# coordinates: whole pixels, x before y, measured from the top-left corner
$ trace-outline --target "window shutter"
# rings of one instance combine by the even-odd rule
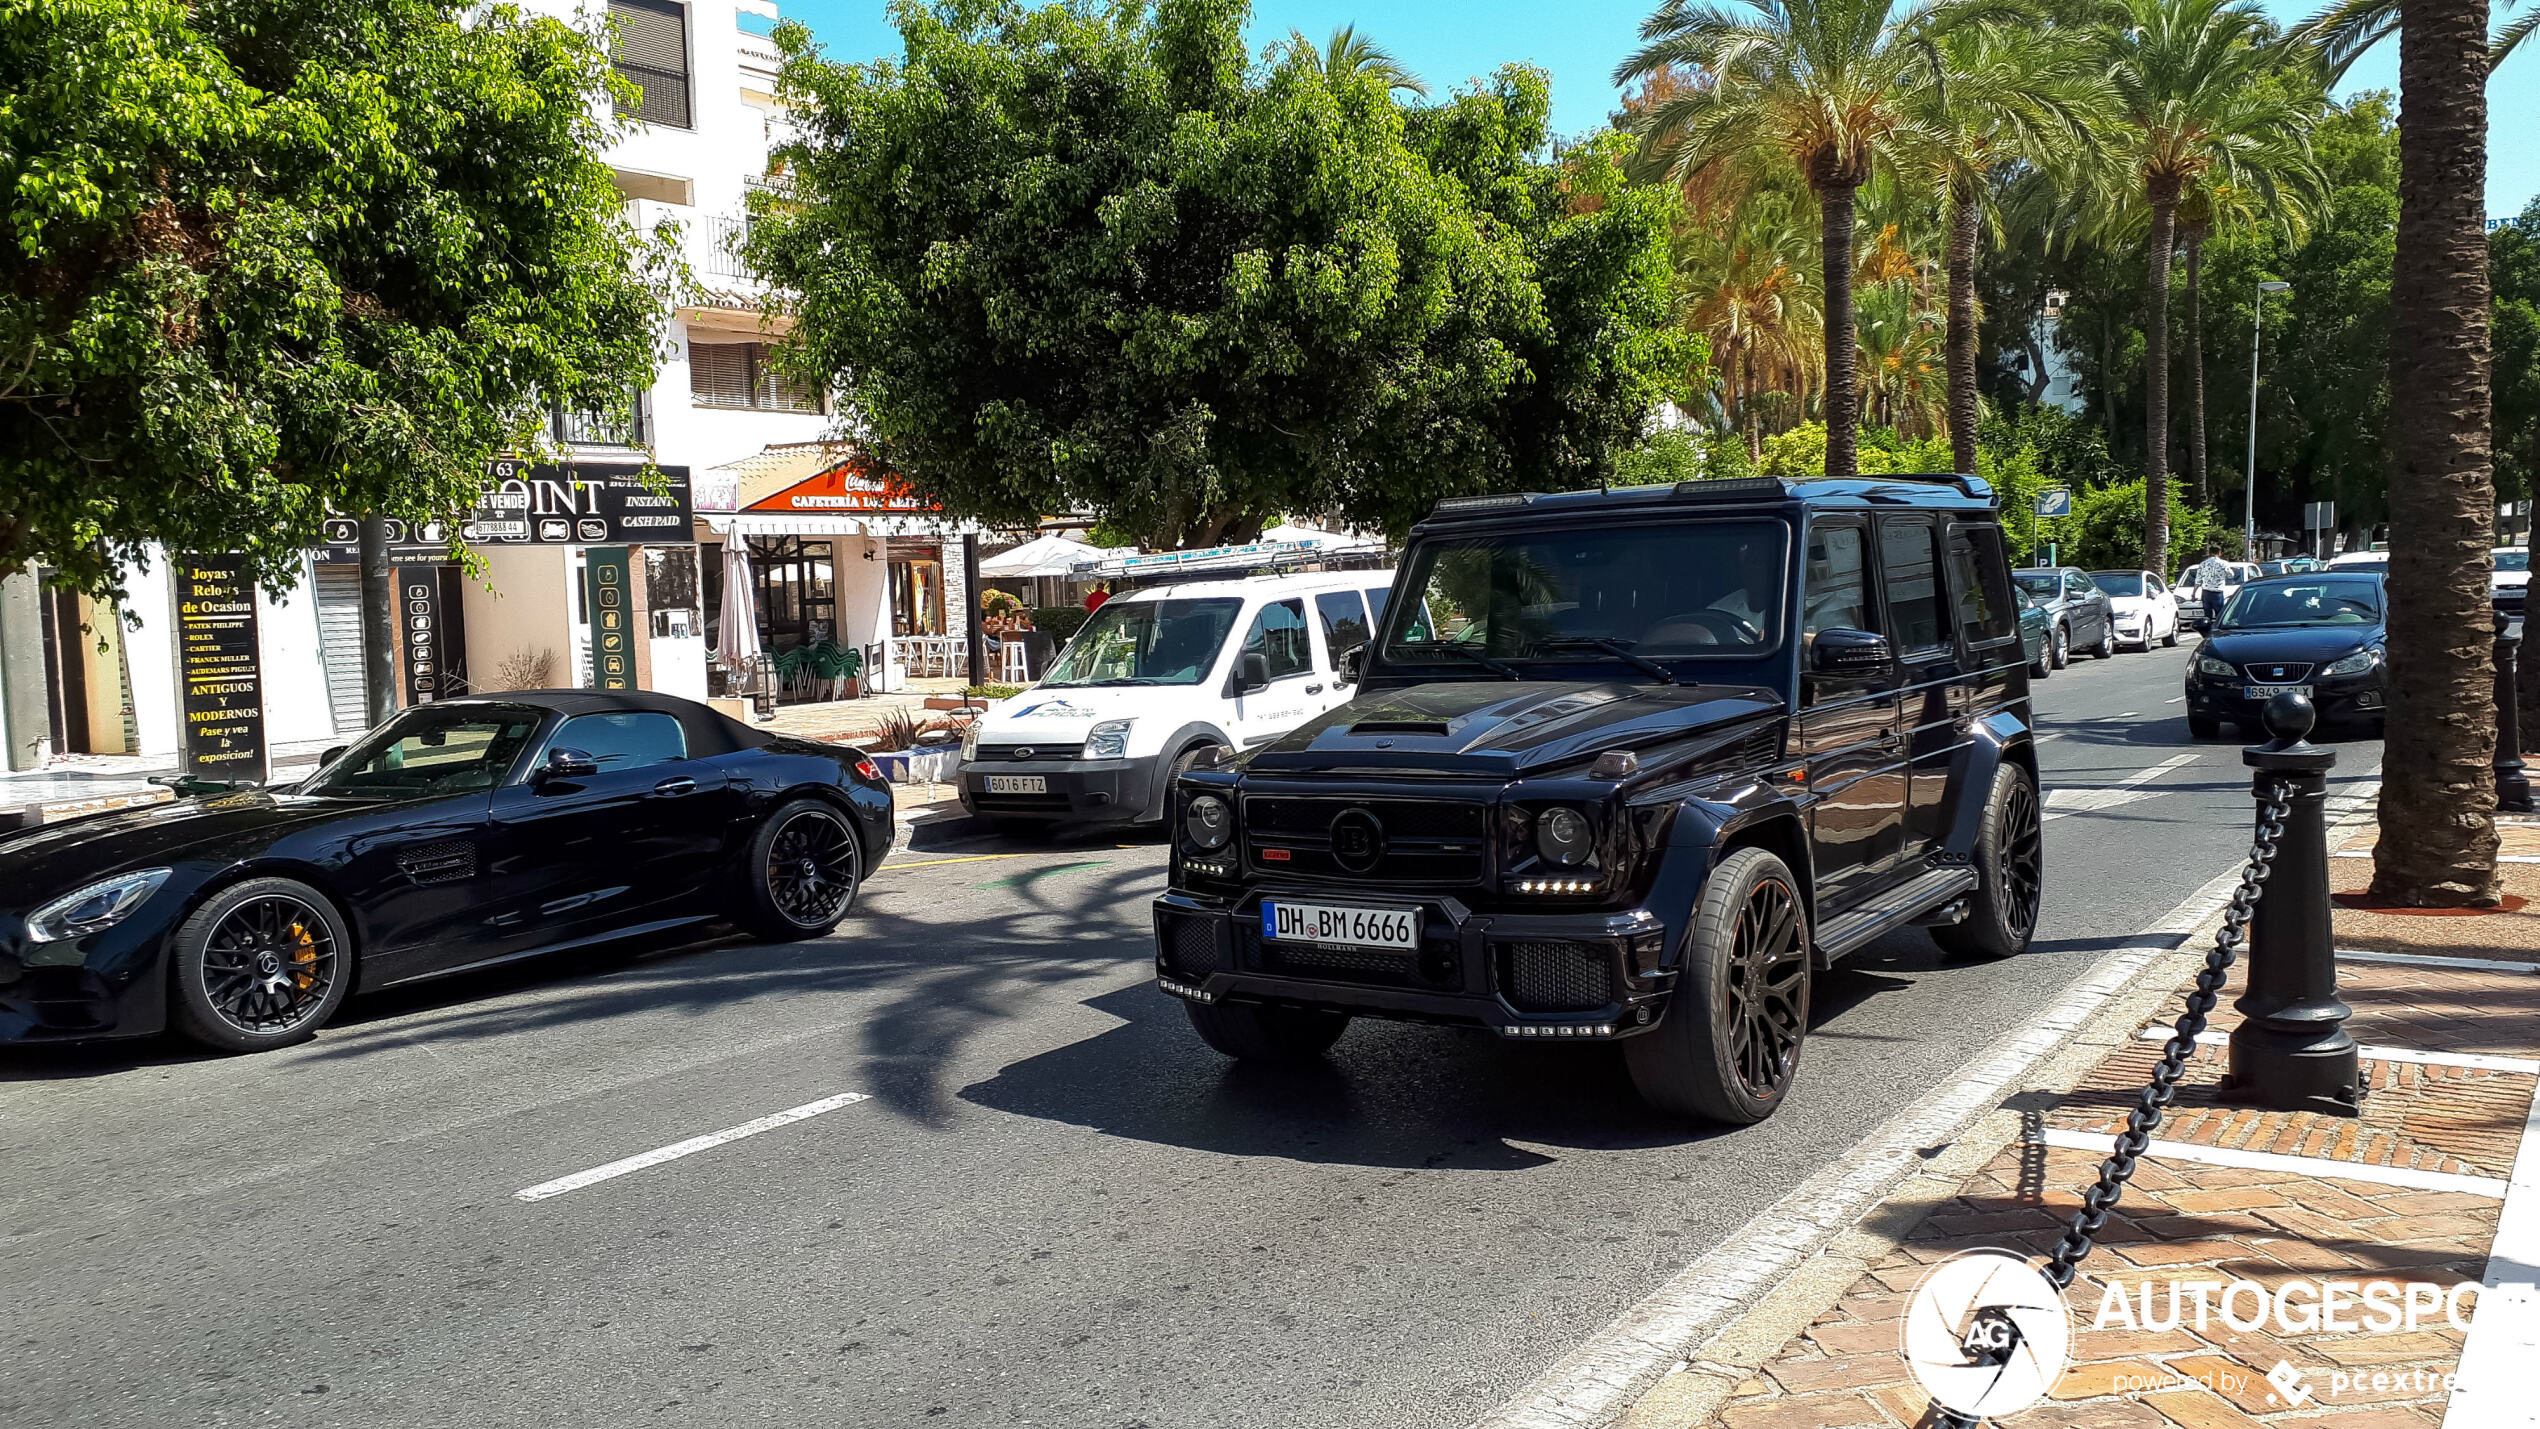
[[[672,75],[685,76],[688,68],[685,40],[684,6],[664,0],[610,0],[609,11],[616,27],[616,61]]]
[[[697,405],[747,408],[754,405],[751,375],[751,344],[724,344],[690,343],[689,355],[692,396]]]

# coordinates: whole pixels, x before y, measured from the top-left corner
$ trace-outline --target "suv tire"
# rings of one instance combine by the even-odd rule
[[[1807,1026],[1811,978],[1807,906],[1787,865],[1768,851],[1752,847],[1734,850],[1717,865],[1705,883],[1687,933],[1677,986],[1659,1027],[1624,1043],[1630,1075],[1645,1100],[1659,1110],[1737,1126],[1758,1123],[1778,1109],[1798,1069]]]
[[[1202,1040],[1221,1054],[1239,1060],[1295,1063],[1315,1060],[1328,1050],[1346,1030],[1351,1018],[1342,1013],[1236,1004],[1201,1004],[1186,1001],[1183,1005],[1189,1021]]]
[[[2026,768],[2006,762],[1997,769],[1975,853],[1976,890],[1968,898],[1968,915],[1962,923],[1932,928],[1934,941],[1951,953],[1997,958],[2013,956],[2026,951],[2034,934],[2042,893],[2041,817],[2035,785]]]

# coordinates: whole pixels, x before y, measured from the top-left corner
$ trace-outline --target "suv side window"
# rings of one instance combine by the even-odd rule
[[[1928,650],[1950,643],[1943,617],[1943,605],[1933,523],[1926,518],[1890,517],[1880,521],[1881,567],[1894,644],[1900,653]]]
[[[1810,531],[1804,580],[1805,597],[1802,621],[1803,640],[1827,629],[1855,629],[1874,632],[1877,628],[1868,599],[1865,537],[1861,526],[1814,524]]]
[[[1327,646],[1335,665],[1344,654],[1365,645],[1369,638],[1369,627],[1365,608],[1356,590],[1319,593],[1315,599],[1318,614],[1323,623]]]
[[[564,722],[547,747],[579,749],[591,755],[605,773],[686,759],[684,731],[675,716],[654,712],[616,712],[573,716]]]
[[[1958,626],[1971,646],[1983,646],[2017,638],[2016,615],[1999,528],[1986,525],[1952,525],[1947,532],[1948,560]]]
[[[1246,637],[1243,652],[1264,654],[1272,680],[1308,673],[1313,669],[1310,641],[1301,600],[1290,599],[1264,606]]]

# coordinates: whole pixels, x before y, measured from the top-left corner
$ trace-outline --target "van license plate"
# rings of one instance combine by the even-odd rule
[[[1349,907],[1267,901],[1261,905],[1263,938],[1268,939],[1416,952],[1419,945],[1420,909]]]
[[[1047,781],[1045,776],[1009,776],[991,775],[986,777],[986,792],[993,794],[1043,794],[1047,792]]]
[[[2310,697],[2313,692],[2309,685],[2248,685],[2246,689],[2247,698],[2254,701],[2265,700],[2279,694],[2290,693]]]

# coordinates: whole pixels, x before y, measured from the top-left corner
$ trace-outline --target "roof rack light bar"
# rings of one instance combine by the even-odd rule
[[[1729,500],[1760,497],[1781,498],[1788,495],[1788,487],[1782,479],[1774,477],[1695,480],[1676,483],[1673,495],[1678,499]]]
[[[1434,510],[1441,512],[1467,512],[1509,508],[1527,505],[1536,500],[1540,493],[1520,492],[1447,498],[1438,502]]]

